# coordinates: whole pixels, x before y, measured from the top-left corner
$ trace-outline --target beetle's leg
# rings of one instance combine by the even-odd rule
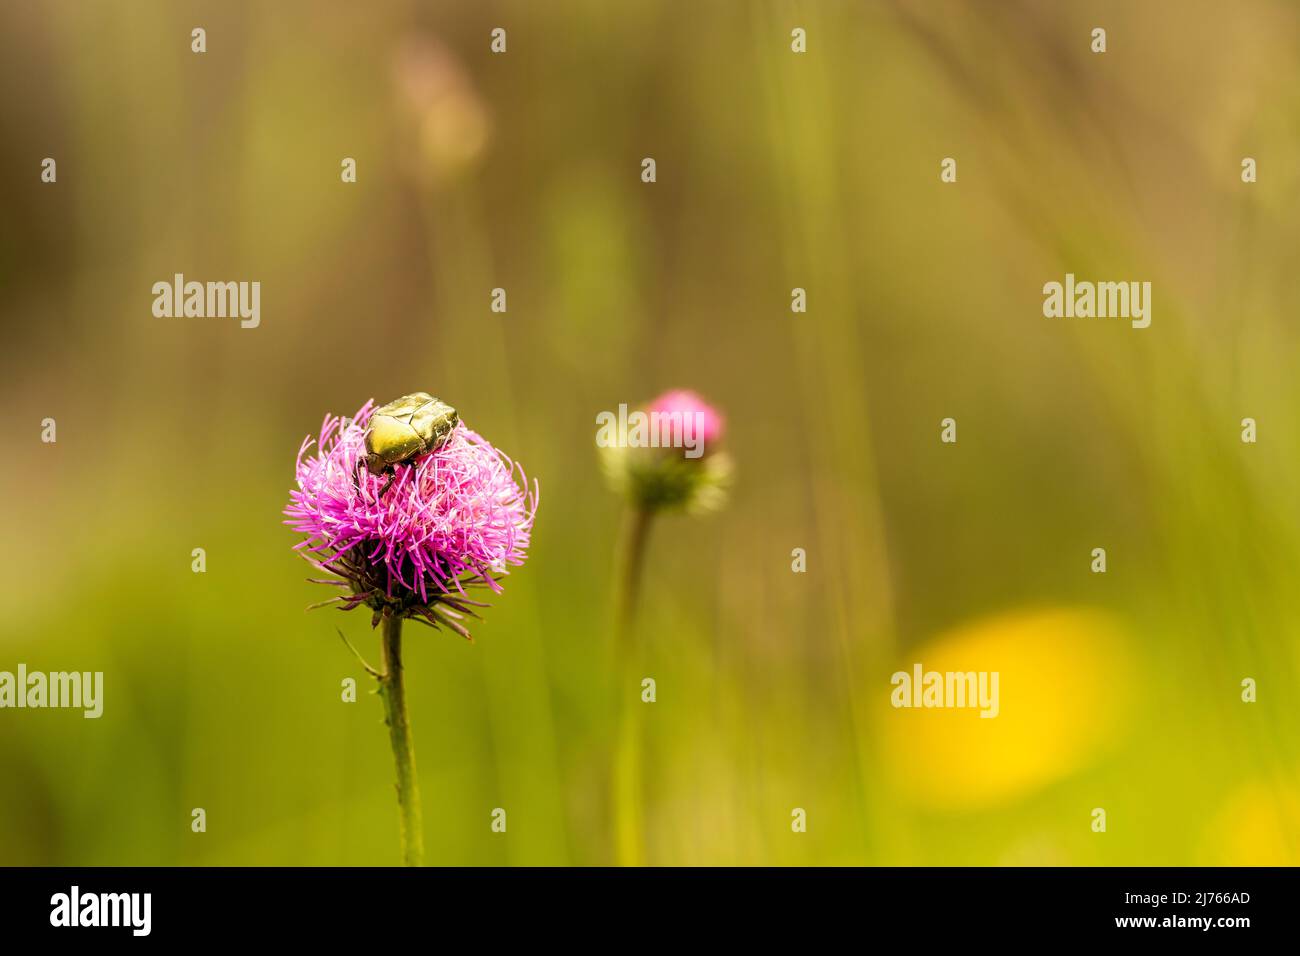
[[[376,496],[381,499],[396,479],[396,473],[395,470],[390,473],[387,480]]]

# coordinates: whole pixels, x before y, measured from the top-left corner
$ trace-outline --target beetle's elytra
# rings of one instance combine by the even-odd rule
[[[417,392],[397,399],[377,409],[371,417],[365,435],[367,468],[374,476],[391,470],[392,466],[435,450],[443,445],[451,436],[459,421],[458,414],[454,408],[427,393]]]

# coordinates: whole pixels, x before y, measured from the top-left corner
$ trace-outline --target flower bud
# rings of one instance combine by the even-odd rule
[[[725,504],[733,472],[731,457],[716,447],[724,432],[724,417],[692,391],[674,390],[662,394],[640,411],[649,416],[648,434],[656,440],[648,442],[633,441],[628,434],[622,434],[618,442],[600,445],[598,449],[603,470],[611,487],[637,508],[647,511],[682,511],[698,514],[720,509]],[[681,445],[658,440],[664,436],[680,437]]]

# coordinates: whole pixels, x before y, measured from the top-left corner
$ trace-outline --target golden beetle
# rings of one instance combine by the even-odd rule
[[[388,472],[390,477],[378,494],[383,495],[395,479],[394,466],[438,449],[450,438],[459,421],[458,413],[453,407],[424,392],[417,392],[399,398],[376,409],[369,421],[365,434],[366,455],[365,466],[373,476]]]

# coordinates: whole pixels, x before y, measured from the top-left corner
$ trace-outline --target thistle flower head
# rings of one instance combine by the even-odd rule
[[[647,411],[662,416],[666,416],[678,427],[691,429],[706,455],[711,448],[723,435],[725,420],[719,411],[707,403],[693,391],[679,389],[665,392],[648,404]]]
[[[730,456],[715,447],[724,434],[725,420],[719,411],[690,390],[673,390],[664,393],[646,405],[644,411],[656,417],[650,431],[662,434],[689,435],[701,454],[692,458],[683,447],[639,445],[626,441],[598,446],[601,464],[609,485],[636,508],[646,511],[682,511],[699,515],[725,506],[732,479],[733,466]]]
[[[326,416],[317,440],[306,438],[299,450],[296,469],[297,489],[291,490],[285,524],[307,537],[295,547],[320,570],[334,574],[338,579],[318,582],[349,587],[351,592],[323,603],[350,609],[364,604],[374,609],[376,621],[383,612],[420,618],[469,636],[458,620],[480,602],[468,599],[467,589],[483,586],[500,593],[500,577],[524,562],[539,497],[536,481],[530,489],[522,468],[461,422],[438,449],[393,467],[393,474],[371,474],[366,468],[366,428],[375,406],[368,401],[351,419]]]

